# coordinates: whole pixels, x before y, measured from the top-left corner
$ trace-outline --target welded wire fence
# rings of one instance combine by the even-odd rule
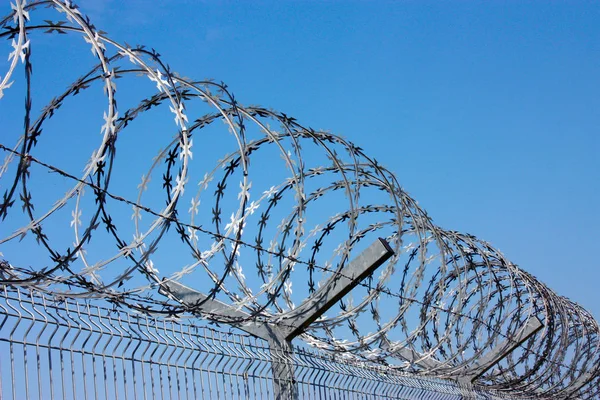
[[[108,307],[84,300],[62,299],[5,286],[0,288],[0,393],[3,399],[269,399],[275,398],[272,363],[283,362],[293,365],[295,386],[300,399],[427,399],[504,398],[451,382],[407,375],[376,366],[346,360],[310,350],[298,349],[292,354],[279,354],[270,350],[267,342],[247,335],[200,325],[191,320],[170,320]]]

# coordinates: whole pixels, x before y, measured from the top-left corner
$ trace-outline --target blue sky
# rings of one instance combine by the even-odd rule
[[[441,227],[473,234],[500,248],[506,256],[558,292],[575,300],[600,318],[598,242],[600,178],[600,74],[600,4],[589,2],[504,1],[500,2],[366,2],[317,1],[247,2],[167,2],[88,0],[80,5],[100,29],[116,40],[155,48],[176,72],[198,79],[211,78],[225,81],[242,104],[260,104],[295,116],[302,124],[343,135],[397,174],[398,180]],[[64,58],[64,69],[77,68]]]
[[[149,7],[147,2],[136,1],[121,5],[118,1],[90,5],[89,12],[96,24],[117,39],[151,46],[158,50],[174,69],[191,78],[211,77],[226,82],[241,103],[266,105],[295,116],[305,125],[331,130],[358,144],[395,173],[403,186],[441,227],[474,234],[501,249],[507,257],[559,292],[579,303],[600,318],[598,239],[600,220],[600,24],[600,4],[592,2],[499,1],[421,2],[340,2],[162,2]]]

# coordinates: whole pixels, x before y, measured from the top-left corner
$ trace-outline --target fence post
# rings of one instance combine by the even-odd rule
[[[289,399],[298,400],[298,393],[295,380],[293,357],[293,347],[291,343],[283,338],[272,338],[268,341],[272,359],[271,368],[272,366],[274,396],[276,400],[287,400]]]
[[[161,289],[162,294],[173,297],[196,313],[208,312],[222,316],[227,323],[255,336],[268,341],[272,357],[273,387],[275,398],[280,400],[297,399],[298,395],[294,377],[293,348],[291,341],[296,337],[304,332],[309,325],[316,320],[364,279],[371,274],[394,254],[392,249],[385,240],[380,238],[362,252],[339,271],[332,271],[332,276],[316,291],[307,298],[294,310],[275,316],[270,321],[261,321],[253,320],[251,315],[176,282],[170,281],[163,281]],[[201,303],[202,307],[193,307]],[[280,325],[272,321],[281,321]]]

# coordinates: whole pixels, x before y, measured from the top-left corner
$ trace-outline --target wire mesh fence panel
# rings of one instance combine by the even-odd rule
[[[84,302],[54,299],[25,291],[4,288],[0,300],[0,337],[2,398],[61,399],[205,399],[270,398],[271,389],[270,361],[265,355],[265,344],[249,336],[220,331],[183,322],[170,321],[140,314],[136,315]]]
[[[338,135],[311,128],[285,113],[259,106],[242,105],[223,81],[189,79],[175,71],[153,47],[118,42],[101,29],[71,0],[16,0],[5,3],[5,16],[0,19],[0,38],[7,39],[8,63],[0,66],[0,94],[6,114],[2,119],[0,215],[0,280],[4,294],[0,332],[3,398],[112,398],[127,399],[202,398],[472,398],[493,396],[486,388],[517,396],[592,399],[600,395],[600,327],[588,310],[556,293],[484,240],[437,226],[430,217],[403,188],[398,177],[361,148]],[[292,351],[292,342],[315,347],[320,352]],[[210,329],[208,320],[234,329],[236,333]]]
[[[302,399],[426,399],[499,398],[488,393],[479,393],[453,382],[396,373],[385,368],[342,359],[321,353],[298,348],[293,355],[273,353],[266,342],[251,336],[194,324],[191,320],[171,320],[112,308],[89,301],[60,298],[5,286],[0,296],[0,347],[1,355],[0,374],[1,394],[3,399],[222,399],[274,399],[272,362],[287,362],[292,364],[298,397]]]

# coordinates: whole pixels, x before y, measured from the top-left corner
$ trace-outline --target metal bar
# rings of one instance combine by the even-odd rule
[[[308,326],[322,315],[338,301],[348,293],[365,278],[371,274],[395,253],[384,239],[380,238],[362,252],[339,272],[334,272],[330,279],[295,309],[283,315],[283,325],[281,329],[285,331],[286,340],[291,340],[305,331]]]
[[[251,317],[250,315],[218,300],[210,298],[204,294],[177,282],[171,281],[164,281],[161,286],[167,289],[170,294],[174,296],[182,303],[190,306],[203,302],[202,310],[213,314],[222,316],[224,320],[229,320],[227,323],[254,336],[267,340],[277,335],[277,327],[270,325],[266,322],[254,322],[248,321]]]
[[[536,333],[543,328],[543,324],[536,316],[528,320],[524,328],[515,335],[515,336],[505,340],[492,349],[491,351],[485,354],[470,372],[466,373],[463,377],[459,378],[459,382],[466,382],[471,383],[481,376]]]
[[[271,360],[271,366],[273,377],[273,386],[274,396],[276,400],[298,399],[298,394],[294,378],[294,368],[292,356],[293,354],[293,348],[290,342],[284,339],[277,338],[269,340]]]
[[[402,357],[408,361],[412,363],[420,366],[428,370],[433,370],[443,364],[439,361],[430,357],[425,356],[422,354],[412,349],[412,348],[405,347],[396,351]]]

